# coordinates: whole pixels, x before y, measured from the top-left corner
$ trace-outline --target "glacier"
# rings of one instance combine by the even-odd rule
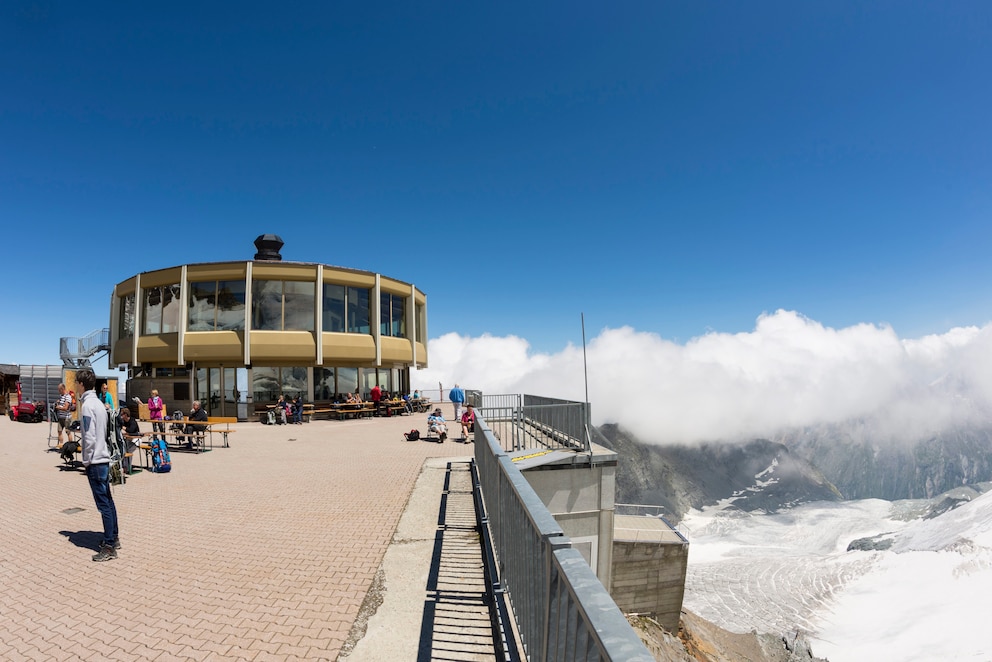
[[[992,602],[992,493],[986,493],[931,519],[922,519],[928,504],[925,500],[891,502],[875,499],[841,502],[813,502],[774,513],[743,512],[734,508],[733,498],[688,514],[680,525],[691,541],[683,607],[731,631],[783,633],[798,628],[808,633],[815,654],[836,662],[872,660],[992,660],[992,639],[987,631],[986,610]],[[886,550],[848,551],[849,542],[876,536],[891,538],[892,544]]]

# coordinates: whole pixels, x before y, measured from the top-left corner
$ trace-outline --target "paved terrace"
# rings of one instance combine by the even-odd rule
[[[425,431],[425,415],[353,421],[316,421],[302,425],[266,426],[254,422],[236,424],[230,448],[218,448],[204,454],[172,453],[173,473],[158,475],[144,470],[113,489],[120,520],[122,548],[116,561],[92,563],[102,527],[83,473],[62,469],[59,454],[47,450],[48,423],[28,424],[0,419],[0,483],[6,512],[0,530],[0,660],[335,660],[412,660],[438,656],[438,641],[421,640],[421,626],[444,627],[444,609],[424,609],[430,580],[436,582],[440,546],[435,539],[449,458],[467,459],[473,446],[456,443],[405,442],[401,433],[415,427]],[[445,659],[492,659],[491,650],[442,641]],[[370,604],[378,608],[363,639]]]

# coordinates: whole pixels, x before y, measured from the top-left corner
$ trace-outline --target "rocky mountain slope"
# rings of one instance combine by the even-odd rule
[[[604,444],[620,452],[617,486],[617,502],[662,505],[674,520],[680,519],[688,510],[732,498],[735,506],[745,511],[762,510],[770,512],[799,503],[822,500],[929,498],[957,487],[992,480],[992,429],[965,429],[942,432],[915,443],[902,443],[898,440],[879,440],[870,423],[860,421],[781,432],[770,438],[740,442],[717,442],[687,445],[656,445],[637,439],[615,424],[601,426]]]
[[[821,500],[839,500],[843,496],[810,462],[792,452],[783,444],[767,440],[756,440],[742,444],[711,443],[688,446],[660,446],[643,443],[616,425],[606,425],[599,429],[605,438],[605,444],[619,453],[616,499],[618,503],[652,504],[664,506],[676,521],[687,511],[724,499],[733,498],[735,506],[745,511],[760,510],[773,511],[790,504]]]

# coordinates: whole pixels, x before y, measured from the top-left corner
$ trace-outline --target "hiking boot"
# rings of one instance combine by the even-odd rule
[[[446,432],[441,432],[440,435],[440,443],[444,443],[446,439],[447,435]]]
[[[121,544],[119,538],[115,538],[113,542],[113,546],[114,550],[117,550],[121,549]]]
[[[101,544],[100,551],[92,557],[92,560],[96,562],[100,562],[112,560],[117,558],[117,553],[113,545]]]

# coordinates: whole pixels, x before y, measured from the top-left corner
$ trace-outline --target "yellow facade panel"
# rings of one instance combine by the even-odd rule
[[[131,294],[135,293],[137,277],[136,276],[128,279],[116,285],[115,293],[118,297],[122,297]]]
[[[178,348],[179,342],[178,333],[167,333],[165,334],[142,336],[138,337],[137,358],[138,363],[153,363],[173,365],[178,365]]]
[[[184,358],[188,361],[213,362],[220,362],[226,365],[241,364],[244,357],[243,332],[233,331],[211,331],[207,332],[187,332],[184,337]]]
[[[390,278],[384,276],[380,276],[380,291],[387,293],[400,295],[403,296],[409,296],[411,289],[410,284],[406,283]]]
[[[375,347],[373,337],[367,334],[357,334],[324,332],[322,336],[323,348],[323,365],[348,365],[362,363],[369,365],[375,360]]]
[[[380,338],[381,347],[380,349],[382,364],[403,363],[410,363],[413,359],[412,347],[411,342],[407,339],[403,338],[385,337]]]
[[[161,270],[143,273],[140,276],[142,288],[179,284],[182,276],[182,269],[180,266]]]
[[[316,344],[314,335],[310,332],[304,331],[252,331],[250,338],[250,354],[252,363],[259,363],[267,365],[313,365],[316,361]]]
[[[282,280],[291,281],[305,281],[316,282],[316,277],[317,269],[316,265],[307,264],[263,263],[255,262],[252,268],[252,279]]]
[[[323,282],[355,287],[370,288],[374,287],[375,283],[375,275],[367,272],[355,272],[325,267],[323,271]]]
[[[191,282],[198,282],[215,280],[222,281],[245,279],[247,272],[247,263],[243,262],[232,262],[230,263],[218,263],[191,265],[187,267],[187,280]]]
[[[110,363],[113,365],[130,364],[132,360],[132,355],[134,343],[133,337],[128,337],[117,340],[114,344],[111,353]]]

